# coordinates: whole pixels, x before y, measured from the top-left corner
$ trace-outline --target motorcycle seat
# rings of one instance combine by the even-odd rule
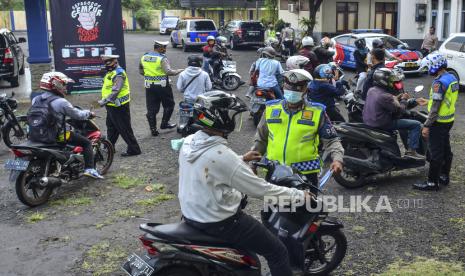
[[[201,231],[194,228],[190,226],[184,222],[179,222],[181,223],[165,224],[161,225],[148,223],[140,225],[140,229],[153,235],[160,238],[175,242],[189,244],[198,244],[196,243],[205,244],[226,245],[229,243],[221,239],[216,238],[206,234]]]
[[[29,140],[25,142],[20,144],[14,145],[12,145],[12,148],[19,148],[17,149],[24,148],[32,148],[30,147],[39,148],[51,148],[53,149],[58,148],[62,148],[63,146],[62,144],[58,144],[56,143],[50,144],[38,142],[34,142]]]
[[[392,136],[396,134],[396,132],[394,131],[390,131],[382,129],[371,127],[365,124],[361,123],[346,123],[346,125],[354,127],[357,127],[372,130],[384,134]]]

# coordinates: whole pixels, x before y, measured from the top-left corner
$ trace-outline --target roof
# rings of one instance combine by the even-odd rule
[[[219,7],[230,8],[256,8],[256,1],[240,0],[231,1],[221,0],[180,0],[181,7],[186,8],[215,8]],[[264,0],[260,0],[258,3],[259,8],[264,7]]]

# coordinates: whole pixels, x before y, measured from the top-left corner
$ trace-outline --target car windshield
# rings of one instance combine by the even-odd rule
[[[377,39],[381,39],[384,43],[385,44],[385,48],[390,49],[398,49],[399,45],[403,46],[404,45],[403,42],[393,37],[389,36],[381,36],[377,37],[373,36],[374,37],[367,37],[365,38],[367,47],[368,45],[371,49],[371,47],[373,40]]]
[[[241,24],[241,28],[243,29],[256,31],[263,30],[263,27],[261,23],[257,22],[244,22]]]
[[[162,25],[169,25],[173,26],[177,24],[178,19],[176,18],[164,18],[162,22]]]
[[[213,22],[214,21],[205,20],[207,21],[192,21],[190,25],[190,31],[211,31],[216,30],[215,26]]]

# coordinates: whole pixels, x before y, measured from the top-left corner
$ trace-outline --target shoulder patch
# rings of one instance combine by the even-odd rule
[[[322,109],[323,110],[327,109],[326,108],[326,106],[324,104],[312,102],[308,102],[309,106]]]
[[[118,67],[115,71],[116,74],[119,75],[123,74],[124,73],[124,69],[120,67]]]
[[[283,100],[279,99],[274,99],[276,100],[270,100],[266,102],[266,105],[274,105],[279,103]]]

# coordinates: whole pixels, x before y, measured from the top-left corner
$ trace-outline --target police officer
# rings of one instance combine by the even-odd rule
[[[325,155],[329,154],[332,159],[331,169],[336,173],[341,172],[344,151],[336,132],[326,114],[324,105],[304,101],[308,82],[313,78],[305,69],[293,69],[284,73],[284,100],[268,101],[264,115],[259,123],[255,137],[255,143],[252,149],[262,155],[266,153],[269,160],[274,160],[292,167],[305,174],[315,186],[318,182],[318,173],[320,169],[320,159],[318,149],[320,138],[325,143],[326,149]]]
[[[124,157],[138,155],[141,153],[139,145],[135,137],[131,126],[130,107],[130,90],[128,78],[125,70],[118,65],[118,55],[102,55],[101,58],[103,59],[107,73],[104,77],[102,91],[102,97],[99,103],[101,106],[105,106],[107,111],[107,116],[106,120],[108,139],[115,145],[120,134],[127,145],[127,151],[120,155]]]
[[[174,76],[183,71],[183,69],[173,70],[170,66],[168,59],[165,55],[168,42],[154,41],[154,51],[146,53],[141,57],[139,68],[140,74],[144,76],[146,92],[146,97],[147,117],[152,136],[158,136],[159,134],[157,129],[156,116],[160,109],[160,104],[163,104],[163,115],[160,129],[172,129],[177,125],[169,123],[175,104],[171,86],[169,82],[169,76]]]
[[[414,188],[422,190],[438,190],[440,185],[448,185],[453,155],[450,144],[450,131],[454,123],[455,111],[455,105],[457,100],[459,89],[459,85],[457,79],[451,74],[446,71],[447,65],[447,59],[441,54],[437,53],[433,53],[424,58],[421,67],[427,66],[429,74],[435,77],[430,92],[430,96],[428,104],[428,110],[429,114],[421,134],[426,138],[428,138],[429,158],[430,163],[427,182],[414,184]]]

